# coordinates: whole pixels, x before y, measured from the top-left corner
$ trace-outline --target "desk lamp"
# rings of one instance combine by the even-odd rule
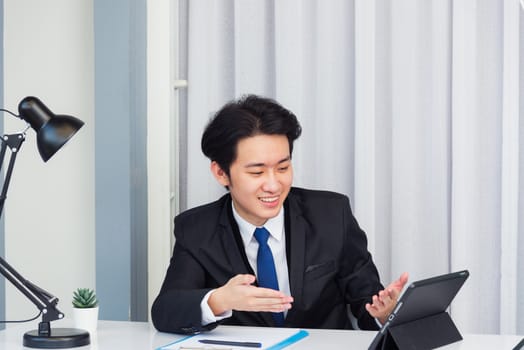
[[[5,175],[0,198],[0,217],[2,213],[11,176],[16,158],[22,144],[25,140],[25,132],[30,128],[34,129],[37,135],[37,146],[42,159],[45,163],[85,124],[75,117],[64,115],[55,115],[36,97],[29,96],[24,98],[18,105],[19,116],[5,109],[0,110],[25,121],[28,125],[23,132],[3,135],[1,139],[0,160],[0,171],[3,163],[7,148],[10,150],[9,164]],[[38,330],[33,330],[25,333],[23,344],[28,347],[49,349],[75,347],[90,344],[89,332],[83,330],[71,328],[59,328],[51,329],[50,322],[63,318],[64,314],[56,308],[59,299],[24,278],[0,256],[0,273],[4,276],[39,309],[43,320],[39,323]]]

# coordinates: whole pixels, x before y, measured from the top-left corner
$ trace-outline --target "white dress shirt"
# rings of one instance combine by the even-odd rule
[[[288,269],[286,253],[285,231],[284,218],[284,208],[282,208],[277,216],[268,220],[263,226],[269,231],[270,235],[268,243],[273,255],[279,288],[285,295],[291,295],[290,290],[288,274]],[[257,276],[257,256],[259,244],[254,236],[254,232],[257,226],[251,224],[242,218],[235,209],[232,202],[233,215],[238,225],[248,261]],[[221,315],[215,317],[207,302],[210,295],[214,290],[212,290],[205,295],[200,305],[202,313],[202,325],[206,325],[231,316],[232,310],[227,311]]]

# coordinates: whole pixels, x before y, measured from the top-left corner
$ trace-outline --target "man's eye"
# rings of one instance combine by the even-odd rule
[[[289,166],[284,166],[286,167],[281,167],[277,169],[281,172],[286,172],[289,168]]]
[[[249,174],[257,176],[262,174],[262,171],[258,171],[260,172],[249,172]]]

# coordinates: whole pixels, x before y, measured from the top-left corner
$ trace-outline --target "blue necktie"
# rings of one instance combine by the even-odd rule
[[[259,286],[261,287],[279,290],[273,255],[267,241],[269,237],[269,232],[263,227],[261,228],[256,228],[254,235],[259,244],[257,256],[257,277]],[[284,322],[284,312],[272,313],[276,326],[282,326]]]

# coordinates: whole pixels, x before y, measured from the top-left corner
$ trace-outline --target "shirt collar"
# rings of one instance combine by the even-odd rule
[[[241,236],[245,247],[250,243],[253,238],[256,226],[248,222],[239,215],[235,208],[231,200],[232,209],[234,218],[238,225]],[[278,241],[281,241],[283,235],[284,227],[284,208],[283,206],[279,213],[274,217],[267,220],[263,226],[269,231],[271,236]]]

